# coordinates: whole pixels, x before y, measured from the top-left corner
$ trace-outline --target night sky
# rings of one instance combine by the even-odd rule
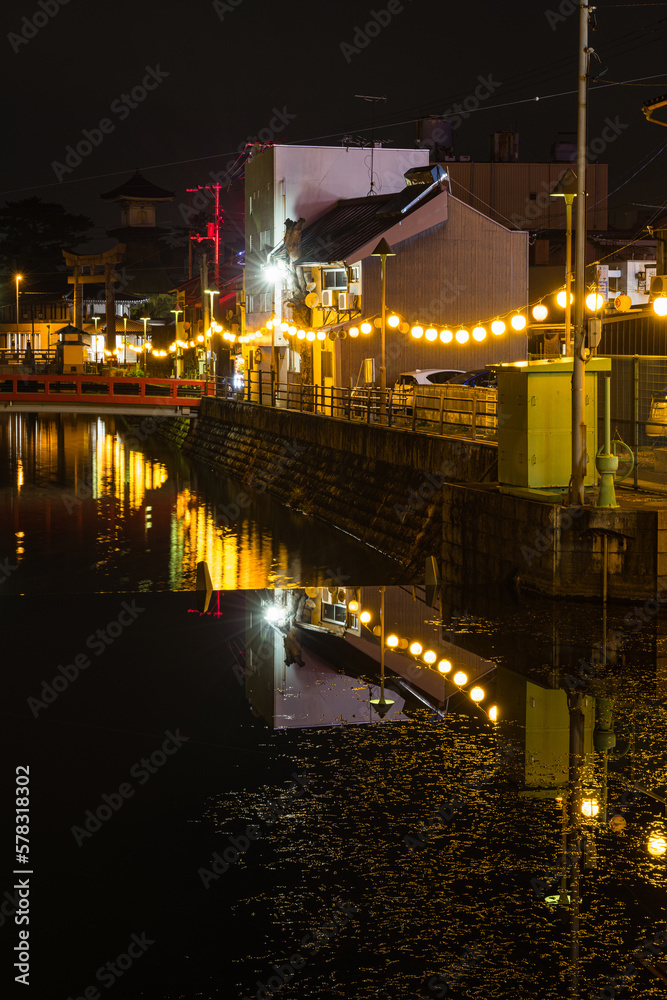
[[[577,17],[572,0],[542,4],[482,2],[475,5],[392,0],[388,7],[341,0],[333,6],[295,0],[288,5],[261,3],[257,0],[199,0],[172,7],[154,0],[119,0],[111,7],[72,0],[60,6],[56,0],[27,0],[2,6],[4,57],[0,60],[3,100],[3,155],[0,161],[0,200],[36,195],[90,216],[101,230],[118,223],[117,205],[106,206],[98,198],[138,167],[155,182],[176,192],[176,201],[160,210],[160,223],[182,222],[178,209],[188,187],[210,182],[209,172],[229,168],[245,140],[274,125],[275,142],[337,144],[343,135],[369,136],[371,106],[353,95],[386,95],[387,103],[377,106],[377,136],[395,146],[413,146],[416,118],[445,112],[474,94],[480,78],[493,83],[493,92],[454,132],[455,152],[487,160],[491,131],[518,129],[522,161],[548,161],[555,132],[576,130]],[[641,102],[667,91],[665,60],[667,2],[602,5],[597,8],[598,30],[592,33],[593,73],[605,72],[591,93],[589,140],[601,136],[607,117],[617,124],[615,137],[599,159],[610,162],[611,206],[663,202],[665,131],[642,116]],[[83,141],[87,129],[100,141],[77,165],[66,166],[66,149]],[[650,77],[641,86],[602,86],[602,81],[628,81]],[[136,91],[146,75],[152,89]],[[107,131],[94,134],[105,118]]]

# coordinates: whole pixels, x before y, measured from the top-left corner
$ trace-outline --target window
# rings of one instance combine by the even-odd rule
[[[328,269],[323,272],[323,281],[322,285],[323,289],[336,289],[347,290],[347,279],[345,269]]]
[[[255,310],[254,306],[254,302],[255,296],[250,294],[246,294],[246,313],[253,313]]]
[[[271,237],[271,230],[266,230],[261,232],[260,233],[260,249],[271,248],[272,244]]]
[[[333,378],[333,356],[331,352],[327,351],[321,353],[321,368],[322,378]]]
[[[264,292],[259,295],[260,301],[259,310],[263,312],[272,312],[272,292]]]
[[[360,282],[360,268],[358,265],[350,268],[350,282]]]
[[[332,604],[322,601],[321,608],[321,620],[341,625],[345,625],[347,618],[347,608],[345,604]],[[358,628],[357,617],[350,614],[349,619],[349,628]]]

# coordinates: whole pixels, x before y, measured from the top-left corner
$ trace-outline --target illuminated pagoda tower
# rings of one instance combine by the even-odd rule
[[[121,214],[121,226],[108,231],[108,235],[115,238],[126,247],[123,265],[131,291],[135,294],[146,295],[166,292],[174,285],[168,271],[173,264],[160,239],[165,233],[156,224],[156,212],[158,203],[174,201],[174,193],[155,185],[136,171],[128,180],[113,190],[101,195],[102,201],[119,203]]]

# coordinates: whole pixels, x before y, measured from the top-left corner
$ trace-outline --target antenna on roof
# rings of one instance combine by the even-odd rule
[[[386,102],[386,96],[355,95],[355,98],[362,99],[371,103],[371,154],[370,177],[370,189],[367,195],[372,195],[376,193],[374,189],[375,184],[373,167],[375,142],[374,141],[374,109],[376,103],[382,101]]]

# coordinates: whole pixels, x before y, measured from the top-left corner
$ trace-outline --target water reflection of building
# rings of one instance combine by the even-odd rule
[[[300,592],[254,591],[247,594],[245,648],[245,693],[254,711],[273,728],[314,727],[367,724],[376,720],[369,699],[377,695],[377,685],[367,683],[345,670],[340,658],[334,631],[329,647],[318,645],[303,649],[291,626],[292,612],[296,610],[294,599]],[[408,721],[408,716],[403,713],[404,699],[398,695],[388,717],[396,721]]]

